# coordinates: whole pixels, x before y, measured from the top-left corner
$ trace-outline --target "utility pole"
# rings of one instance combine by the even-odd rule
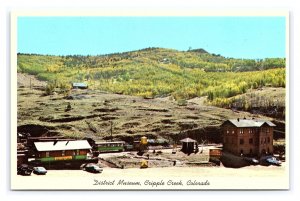
[[[114,122],[110,121],[111,126],[110,130],[111,136],[111,141],[113,141],[113,139],[112,135],[113,131],[112,127],[113,123]]]

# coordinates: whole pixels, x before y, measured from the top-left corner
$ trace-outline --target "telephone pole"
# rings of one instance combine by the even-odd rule
[[[112,135],[113,131],[112,127],[113,123],[114,122],[110,121],[111,126],[110,130],[111,136],[111,141],[113,141],[113,139]]]

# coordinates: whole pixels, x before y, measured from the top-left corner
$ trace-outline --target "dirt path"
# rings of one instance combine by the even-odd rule
[[[19,87],[23,86],[21,87],[42,87],[47,85],[47,82],[38,80],[35,76],[27,74],[19,73],[17,73],[17,86]]]
[[[107,168],[116,168],[118,167],[114,164],[106,161],[100,158],[98,159],[98,163],[99,163],[101,167],[105,168],[109,167]]]

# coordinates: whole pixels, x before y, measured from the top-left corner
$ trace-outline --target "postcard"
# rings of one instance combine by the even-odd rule
[[[11,190],[204,190],[269,189],[280,190],[289,189],[289,79],[289,12],[189,12],[80,12],[76,13],[60,12],[19,12],[11,12],[11,123]]]

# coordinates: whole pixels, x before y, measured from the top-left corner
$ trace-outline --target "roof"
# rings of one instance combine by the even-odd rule
[[[72,86],[75,87],[86,87],[89,86],[85,83],[72,83]]]
[[[125,141],[97,141],[94,143],[98,145],[99,144],[110,144],[123,143],[124,145]]]
[[[40,151],[51,151],[68,150],[87,149],[91,149],[91,147],[87,140],[77,140],[75,141],[59,141],[41,142],[34,142],[34,144],[37,150]]]
[[[197,142],[197,141],[190,138],[186,138],[181,140],[180,141],[180,142],[184,142],[188,143],[193,142]]]
[[[272,127],[277,126],[270,121],[263,120],[251,119],[231,119],[226,121],[225,120],[224,124],[227,122],[229,122],[235,126],[238,127],[260,127],[264,124],[268,124],[267,125]]]

